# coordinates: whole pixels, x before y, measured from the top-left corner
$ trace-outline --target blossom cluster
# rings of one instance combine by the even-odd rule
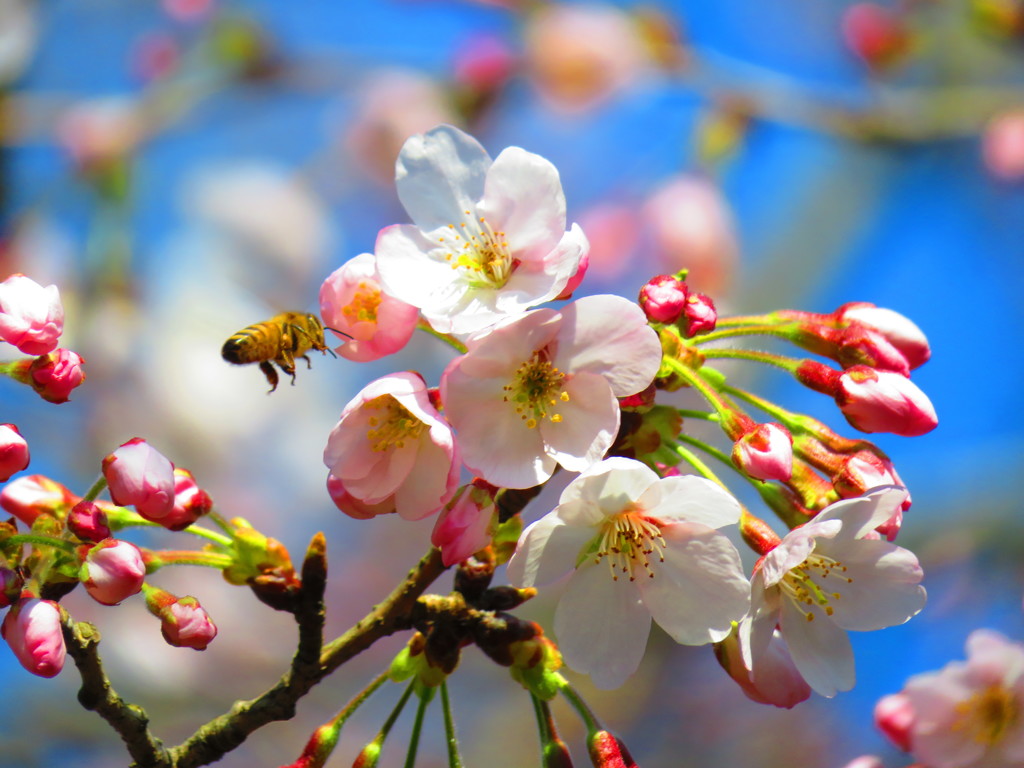
[[[359,520],[393,512],[410,521],[438,514],[432,540],[450,566],[489,546],[505,520],[500,511],[502,494],[543,486],[559,469],[576,474],[554,509],[525,528],[508,564],[508,579],[519,589],[547,584],[570,574],[554,619],[559,648],[569,665],[605,687],[618,686],[640,665],[652,619],[681,645],[715,644],[720,662],[752,699],[789,707],[816,691],[826,697],[851,687],[855,679],[847,630],[874,630],[904,622],[921,610],[925,599],[921,570],[913,553],[893,543],[911,499],[888,457],[867,440],[842,438],[820,422],[731,387],[710,364],[716,358],[749,359],[778,366],[815,391],[829,394],[852,426],[863,432],[926,433],[938,423],[933,407],[909,376],[930,354],[926,337],[913,323],[894,311],[863,303],[846,305],[830,315],[784,311],[757,317],[719,318],[713,298],[689,289],[685,271],[649,280],[636,303],[614,295],[590,295],[553,308],[538,305],[571,298],[586,273],[589,241],[577,224],[567,228],[566,205],[557,171],[546,159],[512,146],[493,159],[475,139],[447,125],[408,139],[396,163],[397,194],[413,222],[383,228],[373,253],[360,254],[327,277],[319,295],[325,325],[350,338],[337,351],[352,360],[372,360],[402,349],[417,326],[447,341],[457,352],[433,389],[418,372],[391,373],[369,384],[345,406],[324,450],[330,496],[341,511]],[[686,444],[706,449],[755,486],[768,506],[792,529],[782,537],[744,508]],[[841,366],[712,344],[718,340],[772,334]],[[731,442],[729,454],[683,434],[683,417],[715,420]],[[688,412],[658,401],[658,393],[687,387],[702,394],[710,410]],[[760,557],[749,579],[737,549],[722,529],[734,525]],[[750,416],[748,405],[768,415],[764,422]]]

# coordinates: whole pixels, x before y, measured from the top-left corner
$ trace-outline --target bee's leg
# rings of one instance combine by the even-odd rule
[[[306,361],[307,363],[307,369],[311,371],[311,359],[305,354],[298,356],[298,359],[302,359]]]
[[[274,391],[277,387],[279,381],[277,372],[269,361],[263,361],[259,363],[259,368],[264,374],[271,388],[268,392],[268,394]]]
[[[282,350],[276,361],[280,368],[291,377],[291,383],[294,387],[296,376],[294,359],[290,350]]]

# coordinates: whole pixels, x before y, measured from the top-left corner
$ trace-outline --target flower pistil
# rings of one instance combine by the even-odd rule
[[[664,562],[664,550],[666,543],[661,533],[661,528],[657,523],[636,510],[627,510],[608,517],[602,526],[602,531],[598,540],[595,555],[595,563],[599,564],[603,558],[607,558],[612,579],[617,582],[620,573],[627,574],[631,582],[635,581],[638,572],[645,571],[651,580],[655,577],[651,555],[656,555],[658,562]]]
[[[519,366],[514,376],[513,383],[504,386],[504,402],[513,402],[517,414],[525,421],[528,428],[535,428],[545,417],[554,423],[560,423],[563,417],[558,413],[548,413],[548,409],[569,401],[570,395],[562,386],[566,377],[552,362],[539,352],[535,352],[531,358]]]

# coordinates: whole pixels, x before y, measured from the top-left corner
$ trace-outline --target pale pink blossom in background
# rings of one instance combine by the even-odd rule
[[[82,566],[82,582],[88,594],[103,605],[116,605],[128,597],[141,591],[146,572],[140,550],[133,544],[124,540],[106,539],[90,549]]]
[[[679,175],[669,180],[649,197],[643,208],[643,218],[651,239],[651,244],[663,271],[672,273],[688,268],[687,284],[693,289],[716,297],[728,291],[737,265],[739,250],[732,213],[720,190],[710,180],[694,175]]]
[[[389,185],[394,181],[395,165],[400,149],[408,137],[425,132],[440,124],[457,122],[457,118],[450,105],[448,96],[437,82],[417,71],[394,69],[370,74],[355,106],[355,115],[347,129],[344,141],[348,157],[367,175],[382,184]]]
[[[641,231],[640,218],[632,206],[614,203],[600,203],[585,210],[579,217],[580,226],[587,234],[590,245],[588,260],[588,271],[599,280],[607,282],[614,280],[633,270],[637,262]]]
[[[161,0],[161,6],[168,15],[177,21],[186,22],[200,21],[209,16],[214,5],[213,0]]]
[[[36,6],[29,0],[3,0],[0,4],[0,85],[6,86],[20,76],[30,61],[36,49],[38,41],[38,32],[36,18]]]
[[[752,581],[751,614],[740,623],[740,636],[746,668],[754,670],[764,657],[776,627],[786,643],[796,667],[814,690],[827,698],[854,685],[854,658],[846,630],[870,631],[903,623],[920,611],[925,602],[925,589],[919,585],[923,575],[916,557],[907,550],[878,539],[874,529],[892,516],[907,497],[904,488],[885,488],[859,498],[842,500],[830,505],[809,522],[789,532],[776,547],[761,559]]]
[[[441,333],[470,334],[559,296],[577,270],[590,245],[577,224],[566,232],[566,203],[557,169],[546,159],[517,147],[505,148],[494,161],[474,138],[452,126],[440,126],[422,135],[413,136],[403,145],[397,165],[396,184],[399,197],[414,224],[389,226],[379,233],[375,250],[378,274],[388,293],[419,308],[433,328]]]
[[[740,504],[714,482],[694,476],[661,478],[646,465],[631,459],[614,457],[600,462],[581,474],[563,491],[557,507],[525,530],[508,565],[508,580],[517,587],[533,587],[572,574],[556,609],[554,626],[558,644],[568,666],[589,676],[601,688],[617,688],[636,670],[645,651],[652,617],[678,644],[699,645],[723,640],[749,607],[749,588],[735,547],[717,528],[739,522]]]
[[[16,426],[12,424],[0,424],[0,482],[5,482],[14,474],[27,468],[30,461],[30,454],[28,445]]]
[[[108,484],[110,495],[114,503],[121,506],[134,505],[138,513],[147,520],[157,522],[172,513],[174,507],[175,489],[174,466],[170,461],[141,438],[132,438],[102,460],[102,470]]]
[[[133,153],[144,138],[147,127],[139,102],[128,97],[110,96],[81,101],[74,104],[61,115],[57,124],[57,138],[75,163],[85,170],[92,170],[124,159]]]
[[[320,313],[325,326],[349,335],[351,339],[341,338],[342,343],[334,349],[342,357],[357,362],[367,362],[394,353],[405,347],[416,329],[419,318],[418,309],[386,293],[379,282],[374,254],[365,253],[352,258],[332,273],[321,286],[319,295]]]
[[[60,624],[60,612],[57,604],[51,601],[32,598],[23,598],[9,610],[0,627],[0,632],[23,667],[33,674],[47,678],[57,676],[63,667],[66,651]]]
[[[837,312],[838,319],[843,322],[856,322],[873,329],[882,334],[903,356],[912,370],[927,362],[931,355],[930,345],[923,331],[912,321],[901,313],[866,302],[855,302],[844,305]]]
[[[752,477],[761,480],[772,480],[787,481],[792,477],[793,463],[793,449],[792,438],[788,430],[776,423],[758,424],[735,442],[732,453],[732,459],[734,464]]]
[[[916,718],[910,698],[900,692],[882,697],[876,704],[874,710],[875,725],[899,748],[905,751],[911,751],[911,732]]]
[[[758,703],[768,704],[782,708],[791,708],[810,697],[812,690],[796,668],[781,635],[775,630],[762,657],[753,671],[747,669],[743,661],[739,636],[734,632],[715,646],[716,657],[721,665],[749,699]]]
[[[841,32],[847,47],[866,64],[873,69],[883,70],[898,62],[910,49],[911,39],[908,26],[901,13],[882,4],[871,2],[860,2],[847,7],[841,20]]]
[[[324,453],[324,462],[335,479],[332,497],[343,512],[352,513],[337,502],[342,493],[359,501],[366,512],[378,513],[372,508],[386,504],[406,520],[417,520],[438,511],[457,490],[460,464],[452,430],[431,403],[423,379],[410,371],[386,375],[370,383],[345,406],[338,423],[331,432]],[[352,517],[367,517],[358,507]]]
[[[982,135],[982,152],[986,168],[996,177],[1005,181],[1016,181],[1024,179],[1024,109],[1015,109],[998,114],[989,121]]]
[[[496,524],[495,488],[478,479],[473,483],[460,489],[455,497],[447,504],[438,517],[431,535],[431,543],[441,550],[444,565],[449,566],[462,561],[491,543],[492,530]]]
[[[48,353],[55,349],[63,331],[64,313],[57,286],[52,284],[44,288],[23,274],[13,274],[0,284],[0,339],[17,347],[22,353],[36,356]]]
[[[937,426],[938,420],[934,407],[924,392],[906,377],[890,371],[880,371],[858,364],[846,370],[839,376],[835,398],[837,404],[849,423],[856,428],[866,433],[885,432],[905,436],[919,436],[931,431]]]
[[[529,15],[524,33],[526,66],[529,76],[547,102],[555,108],[573,111],[594,107],[635,82],[651,71],[651,62],[637,25],[625,12],[611,5],[592,3],[572,5],[553,4],[540,6]]]
[[[967,661],[951,662],[939,671],[915,675],[908,680],[895,703],[900,719],[894,734],[883,726],[883,731],[899,745],[908,748],[914,758],[930,768],[1016,768],[1024,764],[1024,665],[1024,647],[991,630],[981,629],[971,633],[966,642]],[[883,721],[891,718],[884,709],[881,714]],[[890,696],[878,703],[890,701]]]
[[[458,84],[475,92],[487,93],[503,85],[515,72],[519,65],[519,58],[506,41],[500,36],[489,34],[477,34],[459,46],[454,53],[453,68],[454,79]],[[418,133],[432,126],[427,126],[413,132]],[[444,120],[431,124],[435,125]]]
[[[582,298],[558,311],[547,309],[535,310],[469,342],[467,354],[452,361],[441,378],[441,396],[449,420],[456,429],[464,462],[475,474],[500,487],[527,488],[547,480],[558,464],[571,471],[581,471],[602,458],[613,442],[619,426],[619,405],[617,399],[643,390],[653,379],[661,363],[661,343],[637,305],[621,297],[602,295]]]

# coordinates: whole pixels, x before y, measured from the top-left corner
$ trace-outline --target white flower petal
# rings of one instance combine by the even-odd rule
[[[744,664],[748,670],[755,668],[758,661],[767,650],[776,628],[781,607],[777,589],[765,590],[763,576],[760,571],[754,575],[751,592],[751,605],[749,615],[739,623],[738,634]]]
[[[404,143],[396,163],[396,184],[398,196],[413,222],[422,230],[429,231],[448,224],[457,224],[464,219],[464,210],[474,211],[477,203],[483,196],[486,175],[492,161],[485,149],[471,136],[449,125],[442,125],[424,134],[413,136]]]
[[[566,203],[558,172],[554,165],[542,157],[518,147],[509,147],[501,152],[487,171],[482,199],[477,209],[480,216],[485,217],[492,228],[503,232],[511,253],[521,261],[543,260],[560,240],[565,229]]]
[[[552,512],[528,526],[521,536],[514,553],[507,566],[507,577],[510,583],[518,587],[528,587],[553,582],[572,570],[581,552],[596,532],[590,528],[567,524],[558,514]]]
[[[598,375],[582,373],[565,380],[562,387],[569,396],[568,402],[560,402],[551,409],[563,417],[558,423],[546,419],[540,422],[538,429],[543,437],[548,454],[567,470],[581,472],[601,459],[613,443],[619,427],[620,413],[617,402],[604,378]]]
[[[713,528],[738,523],[741,511],[738,501],[729,493],[713,482],[705,478],[688,475],[669,477],[650,487],[638,500],[639,505],[651,516],[665,523],[686,522],[698,523]]]
[[[395,511],[405,520],[418,520],[439,510],[454,493],[457,483],[451,481],[451,473],[458,470],[458,465],[445,450],[425,436],[420,440],[414,464],[411,468],[404,483],[395,491]]]
[[[664,564],[653,563],[654,579],[640,572],[636,582],[645,604],[658,624],[679,644],[700,645],[721,640],[730,633],[733,621],[738,621],[746,615],[750,602],[750,585],[742,573],[739,554],[728,538],[712,528],[700,524],[680,523],[661,528],[666,543]]]
[[[646,318],[637,304],[622,297],[611,295],[598,295],[581,298],[561,309],[564,325],[559,335],[560,341],[554,363],[564,370],[575,372],[585,371],[602,375],[608,381],[617,397],[627,396],[643,390],[650,384],[660,367],[662,351],[657,334],[647,323]]]
[[[855,682],[854,659],[851,645],[845,631],[828,619],[823,611],[810,607],[815,619],[808,621],[790,599],[782,600],[780,629],[786,641],[795,665],[808,684],[822,696],[831,697],[840,691],[850,690]]]
[[[558,515],[571,524],[582,525],[596,525],[609,515],[617,514],[630,507],[653,484],[660,481],[658,475],[643,463],[623,457],[610,457],[589,468],[567,486],[559,498]]]
[[[907,496],[906,489],[895,486],[875,489],[866,495],[838,501],[830,505],[813,519],[814,524],[828,520],[842,520],[843,527],[840,537],[844,539],[859,539],[892,517],[901,507]]]
[[[559,647],[567,664],[573,669],[590,675],[595,685],[605,689],[618,687],[637,669],[644,653],[650,628],[650,616],[633,584],[625,579],[613,580],[605,566],[583,565],[572,577],[555,612],[554,627]]]

